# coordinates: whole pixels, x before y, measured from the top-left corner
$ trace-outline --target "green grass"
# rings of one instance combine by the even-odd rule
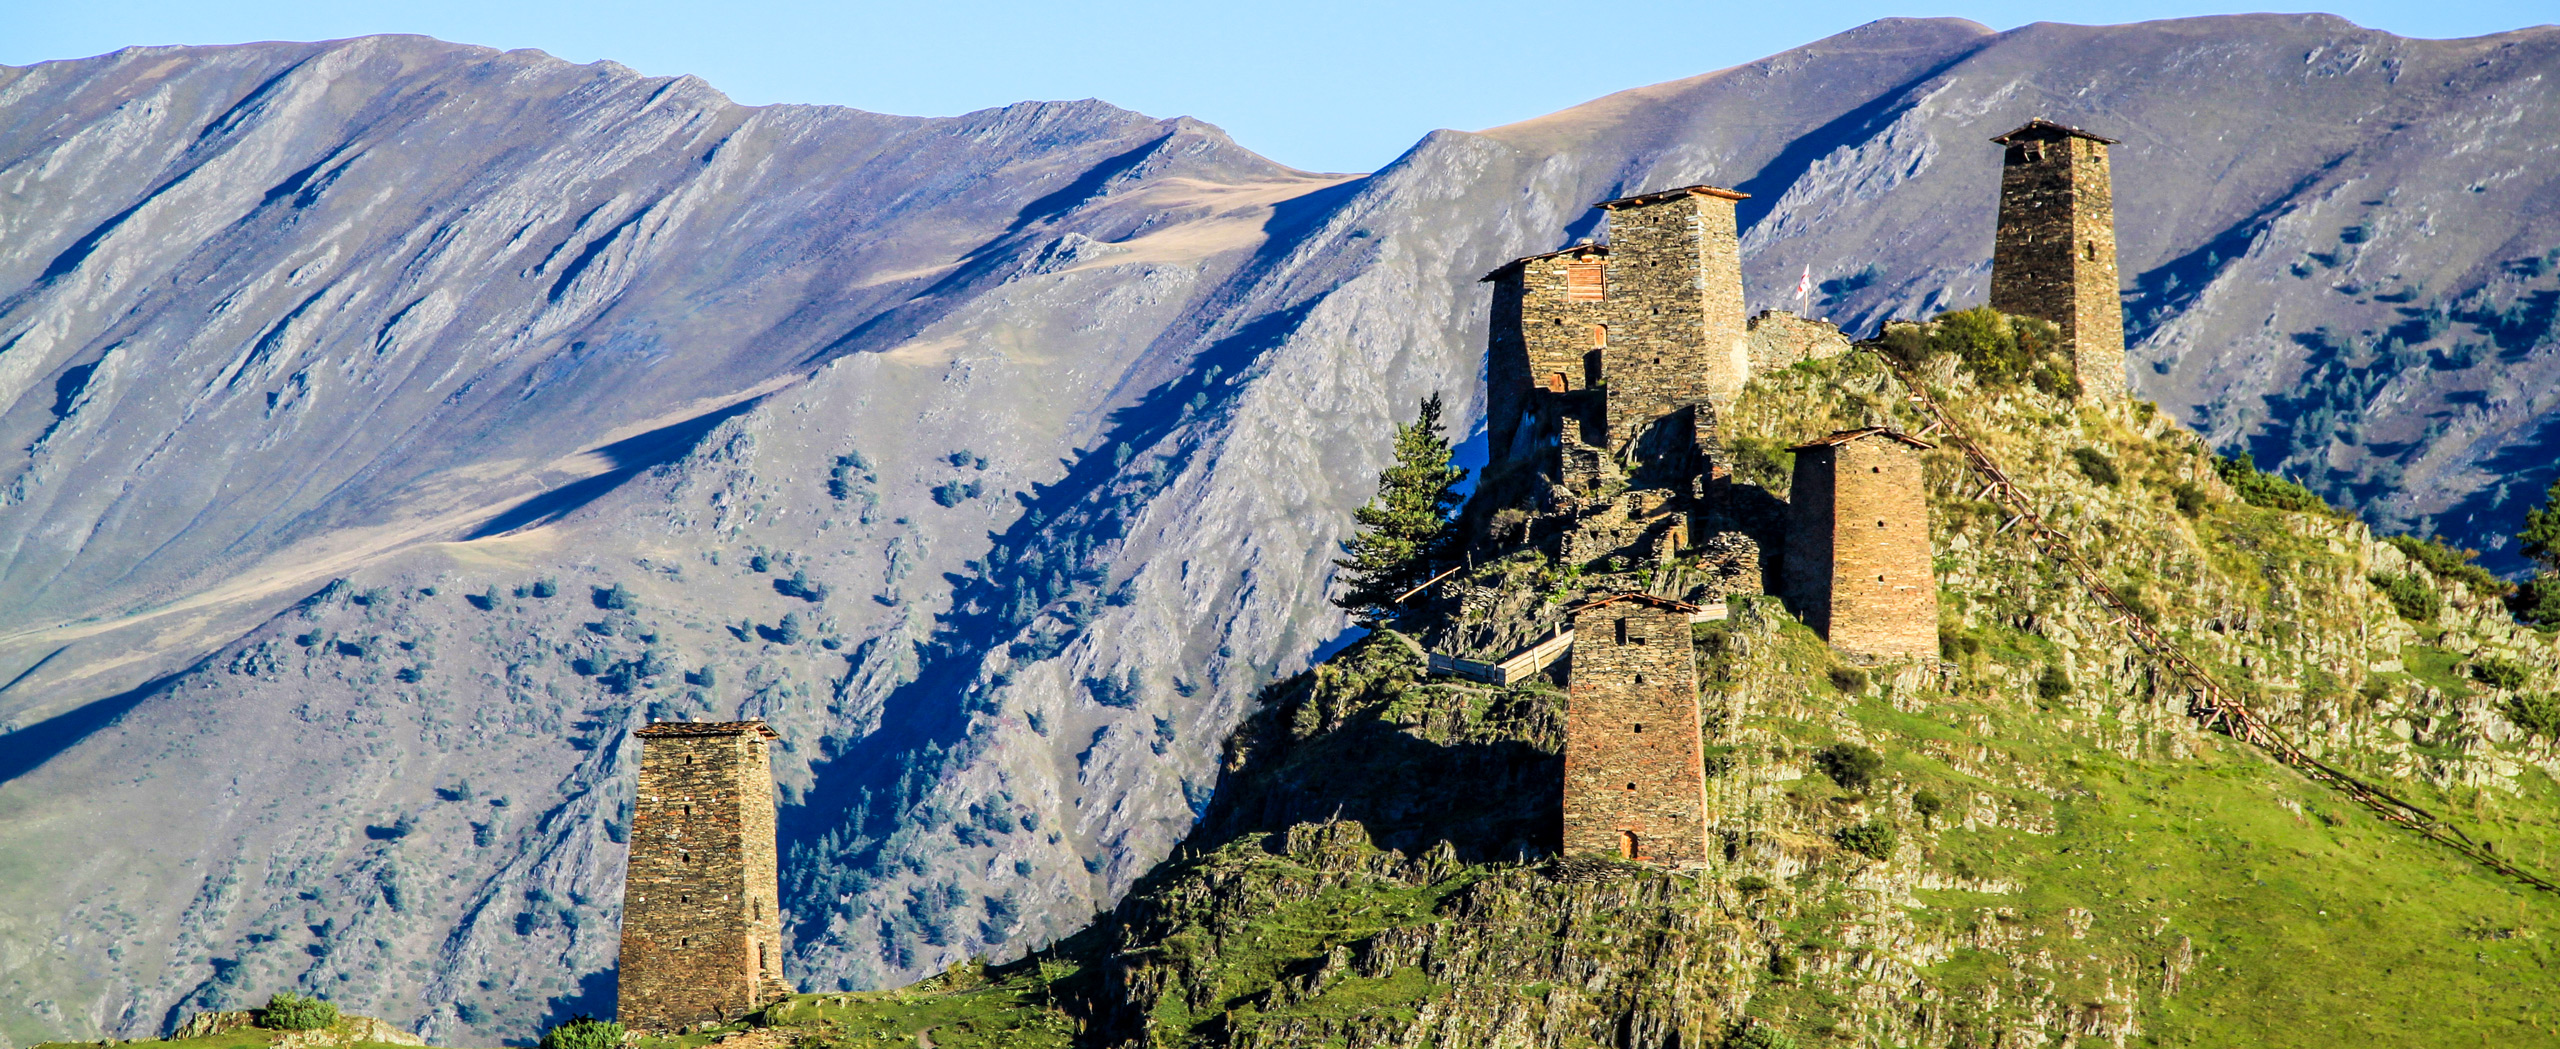
[[[1054,1007],[1054,985],[1078,978],[1076,965],[1052,961],[1019,963],[989,972],[966,966],[906,988],[891,991],[801,995],[768,1008],[754,1019],[761,1025],[794,1029],[808,1045],[845,1049],[911,1049],[929,1038],[932,1045],[957,1049],[1062,1049],[1073,1044],[1075,1021]],[[680,1038],[643,1039],[638,1049],[689,1049],[719,1036],[715,1033]]]

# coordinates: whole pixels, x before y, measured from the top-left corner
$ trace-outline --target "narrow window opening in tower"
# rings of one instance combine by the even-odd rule
[[[1604,374],[1602,351],[1595,349],[1584,354],[1585,388],[1598,387],[1602,382]]]
[[[1633,676],[1635,677],[1633,683],[1637,685],[1643,685],[1645,682],[1644,674],[1639,673]]]
[[[1629,791],[1634,791],[1638,789],[1637,784],[1630,781],[1625,788]]]
[[[1561,371],[1550,374],[1548,387],[1551,392],[1561,393],[1567,390],[1568,384],[1567,375]]]
[[[1641,723],[1637,723],[1632,726],[1633,733],[1641,734],[1644,728]]]
[[[1628,859],[1639,859],[1638,836],[1632,831],[1621,831],[1621,845],[1622,855]]]
[[[1614,620],[1615,643],[1621,645],[1628,644],[1628,620],[1622,617]]]
[[[1605,347],[1607,343],[1607,325],[1593,325],[1591,329],[1591,345],[1595,348]]]
[[[2089,261],[2096,261],[2098,248],[2094,240],[2090,240],[2084,246],[2084,258]]]
[[[683,764],[690,766],[695,763],[695,759],[693,755],[685,755]]]
[[[758,943],[758,958],[760,970],[769,973],[771,969],[771,963],[768,945]]]

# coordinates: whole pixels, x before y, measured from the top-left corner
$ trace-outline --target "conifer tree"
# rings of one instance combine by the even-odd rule
[[[1334,562],[1346,571],[1345,592],[1334,601],[1372,627],[1391,616],[1391,600],[1426,581],[1444,566],[1454,544],[1452,520],[1463,499],[1455,490],[1467,471],[1452,465],[1452,448],[1442,433],[1442,400],[1436,392],[1421,402],[1417,421],[1397,428],[1394,463],[1380,474],[1377,495],[1354,515],[1361,530],[1340,545],[1347,556]]]
[[[2512,611],[2525,622],[2539,626],[2560,626],[2560,480],[2548,489],[2542,506],[2527,511],[2522,529],[2518,534],[2521,553],[2536,564],[2537,570],[2534,576],[2516,589],[2509,599]]]

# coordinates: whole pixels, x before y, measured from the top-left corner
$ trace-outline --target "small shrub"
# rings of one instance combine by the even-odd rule
[[[2049,703],[2069,696],[2075,687],[2059,662],[2047,665],[2036,681],[2035,687],[2038,698]]]
[[[2105,487],[2117,487],[2121,482],[2121,475],[2113,459],[2089,446],[2071,449],[2070,454],[2080,472],[2092,482]]]
[[[805,627],[801,618],[797,612],[790,612],[785,615],[775,629],[773,640],[783,645],[797,645],[805,638]]]
[[[2517,589],[2475,562],[2480,551],[2453,547],[2434,537],[2422,539],[2408,534],[2385,537],[2386,542],[2439,577],[2459,581],[2476,593],[2486,596],[2504,596]]]
[[[1784,491],[1791,483],[1795,455],[1782,440],[1738,436],[1727,443],[1727,450],[1734,477],[1754,485],[1774,491]]]
[[[608,588],[593,588],[593,601],[596,607],[605,610],[628,610],[633,603],[633,595],[621,584],[617,583]]]
[[[1863,694],[1868,686],[1870,679],[1866,671],[1855,667],[1835,666],[1828,671],[1828,678],[1833,687],[1844,694],[1853,695]]]
[[[253,1010],[253,1023],[258,1027],[273,1030],[295,1031],[314,1030],[328,1027],[338,1020],[339,1011],[337,1005],[315,998],[304,997],[290,992],[276,992],[263,1008]]]
[[[1783,979],[1794,976],[1800,968],[1800,964],[1793,954],[1782,947],[1772,951],[1768,967],[1770,975]]]
[[[2369,577],[2370,582],[2382,591],[2397,613],[2403,618],[2418,623],[2431,623],[2442,610],[2443,601],[2439,592],[2424,579],[2414,574],[2377,574]]]
[[[2543,628],[2560,627],[2560,574],[2543,572],[2537,574],[2513,591],[2508,597],[2507,602],[2510,612],[2526,624]]]
[[[1792,1037],[1781,1031],[1754,1021],[1736,1021],[1727,1032],[1721,1044],[1721,1049],[1796,1049],[1796,1042]]]
[[[752,556],[749,561],[749,567],[754,573],[768,573],[772,567],[772,562],[766,555],[759,553]]]
[[[2479,657],[2473,661],[2469,672],[2475,679],[2494,688],[2505,690],[2514,690],[2522,687],[2530,680],[2531,669],[2523,663],[2502,657],[2491,655]]]
[[[1868,788],[1882,769],[1883,761],[1880,755],[1870,748],[1850,743],[1840,743],[1823,749],[1814,755],[1815,765],[1843,789],[1863,791]]]
[[[1925,819],[1932,820],[1944,810],[1945,802],[1941,797],[1928,790],[1921,790],[1912,795],[1912,804],[1915,811]]]
[[[558,586],[555,580],[547,578],[534,581],[530,593],[534,598],[547,599],[556,596],[558,592]]]
[[[625,1032],[621,1024],[584,1015],[579,1015],[544,1032],[539,1041],[539,1049],[620,1049]]]
[[[2208,506],[2210,501],[2207,492],[2200,486],[2190,482],[2178,482],[2171,490],[2174,502],[2179,512],[2188,517],[2193,518],[2201,516]]]
[[[1746,894],[1755,894],[1767,891],[1771,887],[1771,883],[1766,879],[1756,875],[1747,875],[1738,879],[1733,883],[1736,890]]]
[[[2244,453],[2234,458],[2216,457],[2214,463],[2217,474],[2237,491],[2245,501],[2253,505],[2294,512],[2304,512],[2336,516],[2336,512],[2320,497],[2305,486],[2278,476],[2257,471],[2251,455]]]
[[[1878,822],[1870,821],[1842,829],[1834,833],[1833,838],[1841,847],[1877,860],[1884,860],[1890,857],[1897,843],[1897,834],[1891,826]]]
[[[2547,693],[2518,694],[2507,702],[2505,712],[2510,721],[2534,735],[2547,739],[2560,739],[2560,697]]]

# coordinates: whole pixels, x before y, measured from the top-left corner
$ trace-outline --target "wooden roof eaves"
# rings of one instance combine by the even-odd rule
[[[1527,263],[1566,255],[1585,254],[1606,256],[1608,252],[1606,244],[1580,244],[1552,251],[1519,258],[1506,263],[1480,278],[1478,282],[1489,282]]]
[[[2044,130],[2056,131],[2068,136],[2083,138],[2109,145],[2118,144],[2118,140],[2107,138],[2079,128],[2040,118],[2036,118],[2008,132],[1989,140],[1995,143],[2007,145],[2012,138],[2029,131]]]
[[[1731,201],[1740,201],[1750,198],[1749,194],[1726,188],[1700,184],[1598,202],[1591,206],[1600,209],[1615,209],[1620,207],[1637,206],[1690,196],[1712,196]]]
[[[658,721],[634,730],[635,735],[652,738],[680,737],[709,737],[757,734],[769,741],[780,738],[778,733],[764,720],[722,722]]]
[[[1791,447],[1790,452],[1822,447],[1834,447],[1871,436],[1883,436],[1917,449],[1928,450],[1936,448],[1935,444],[1895,429],[1880,426],[1837,431],[1829,435]]]

